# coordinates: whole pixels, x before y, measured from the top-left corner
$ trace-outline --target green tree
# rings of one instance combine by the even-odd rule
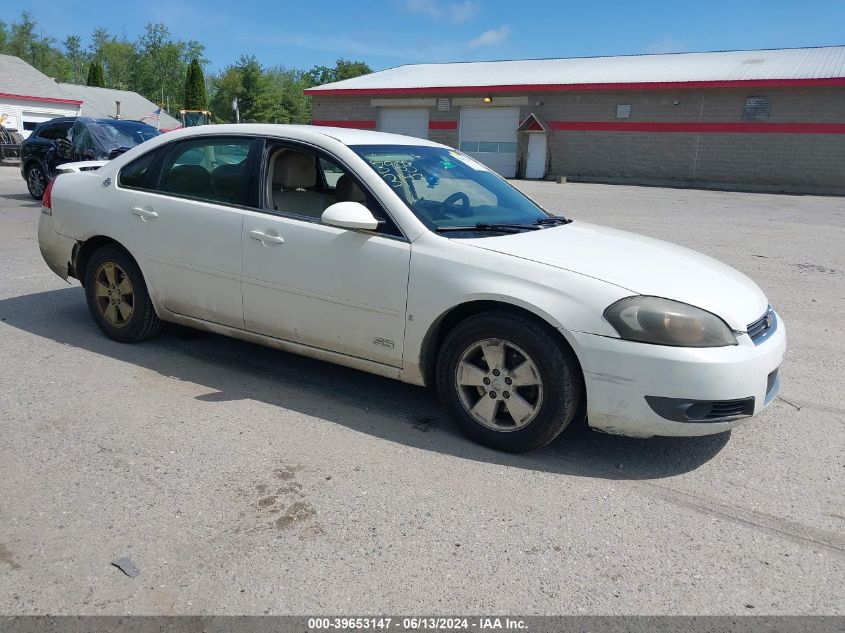
[[[23,11],[20,22],[11,24],[8,45],[8,49],[10,53],[37,67],[37,41],[35,36],[37,24],[30,11]]]
[[[187,71],[185,83],[184,108],[191,110],[207,110],[207,98],[205,80],[202,69],[197,59],[192,59]]]
[[[76,35],[68,35],[62,44],[64,51],[64,55],[68,65],[69,75],[68,80],[72,83],[81,83],[82,79],[85,57],[81,43],[81,38]]]
[[[342,58],[335,61],[335,66],[331,68],[324,66],[314,66],[304,74],[304,79],[310,85],[307,87],[325,84],[348,79],[373,72],[370,66],[364,62],[349,60]]]
[[[103,46],[112,39],[107,28],[100,27],[99,28],[95,28],[91,36],[91,43],[89,46],[89,53],[91,57],[97,58],[101,58]]]
[[[125,40],[121,41],[114,38],[102,44],[100,56],[105,70],[107,87],[125,90],[136,90],[136,67],[138,63],[138,55],[134,44]]]
[[[239,105],[241,120],[245,122],[265,122],[269,120],[268,111],[272,104],[272,97],[270,93],[268,80],[261,65],[255,56],[241,56],[236,68],[240,75],[241,85],[241,92],[239,96]]]
[[[211,109],[218,121],[229,122],[234,120],[234,114],[231,108],[231,103],[234,98],[239,98],[243,91],[243,87],[240,74],[235,66],[229,66],[222,72],[211,78]]]
[[[302,93],[307,86],[303,72],[276,66],[266,71],[275,103],[275,109],[271,121],[281,123],[308,123],[310,119],[310,98]]]
[[[102,64],[98,61],[95,60],[90,63],[88,73],[86,84],[87,86],[100,87],[105,87],[105,83],[104,70]]]

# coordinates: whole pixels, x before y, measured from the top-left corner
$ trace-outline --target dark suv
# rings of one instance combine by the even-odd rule
[[[30,195],[40,201],[47,183],[59,165],[69,162],[92,160],[110,160],[137,145],[160,134],[159,130],[146,124],[135,121],[108,119],[96,119],[88,117],[61,117],[39,124],[21,146],[21,172],[26,181]]]

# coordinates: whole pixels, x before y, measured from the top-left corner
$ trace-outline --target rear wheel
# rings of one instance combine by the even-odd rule
[[[41,167],[37,165],[33,165],[27,169],[27,185],[29,193],[34,199],[38,200],[42,199],[47,182],[46,176]]]
[[[560,343],[552,333],[532,320],[516,315],[489,313],[470,318],[456,326],[447,336],[440,351],[437,370],[437,386],[441,399],[461,428],[469,437],[483,444],[508,452],[521,452],[544,446],[560,434],[578,413],[583,399],[583,390],[580,369],[571,351]]]
[[[122,342],[136,342],[155,336],[161,330],[162,324],[156,314],[140,270],[135,261],[123,250],[111,244],[97,250],[86,265],[84,277],[87,303],[93,318],[102,331],[112,339]]]

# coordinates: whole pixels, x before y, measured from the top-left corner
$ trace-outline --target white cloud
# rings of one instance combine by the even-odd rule
[[[505,25],[497,29],[492,29],[484,32],[479,36],[468,43],[468,48],[477,48],[483,46],[493,45],[503,41],[509,37],[511,30],[509,26]]]
[[[405,9],[410,12],[425,15],[435,19],[448,21],[456,23],[462,23],[470,20],[477,16],[480,12],[480,4],[475,0],[465,0],[461,2],[448,3],[444,3],[439,0],[406,0],[405,5]]]
[[[449,5],[449,10],[450,18],[453,22],[462,23],[470,20],[477,16],[480,12],[480,4],[471,0],[467,0],[461,3]]]
[[[675,40],[670,36],[666,36],[654,42],[646,47],[645,52],[652,54],[664,54],[669,53],[684,52],[687,50],[684,44]]]

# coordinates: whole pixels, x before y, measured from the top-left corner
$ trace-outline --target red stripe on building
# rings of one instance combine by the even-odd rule
[[[66,104],[78,106],[82,105],[82,100],[76,100],[59,98],[43,97],[36,96],[20,95],[5,93],[0,93],[0,98],[4,98],[18,100],[26,100],[40,102],[45,102]]]
[[[431,130],[458,130],[458,121],[429,121],[428,128]]]
[[[601,131],[624,132],[696,133],[771,133],[804,134],[845,134],[845,123],[787,123],[765,122],[643,122],[621,121],[548,121],[549,126],[554,130],[565,131]]]
[[[348,128],[363,129],[376,129],[376,120],[312,120],[311,125]]]
[[[372,88],[322,89],[318,87],[304,90],[305,94],[313,96],[395,95],[422,94],[448,94],[522,92],[542,92],[612,90],[661,90],[731,88],[783,88],[806,87],[828,87],[845,86],[845,77],[798,79],[717,80],[711,81],[606,83],[560,84],[531,84],[436,87]]]

